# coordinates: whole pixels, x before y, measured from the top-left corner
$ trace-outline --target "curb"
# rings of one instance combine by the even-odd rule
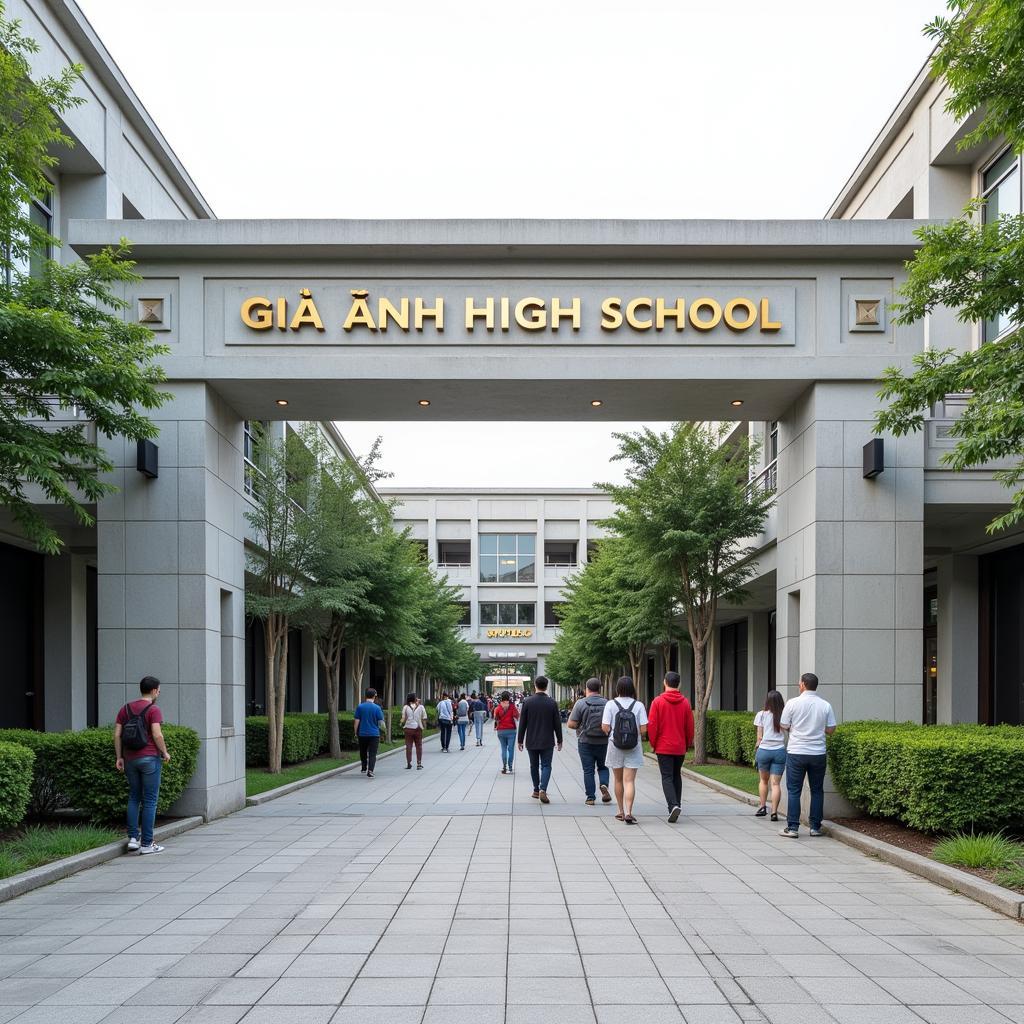
[[[989,882],[950,866],[945,865],[913,852],[905,850],[841,825],[825,820],[822,830],[829,836],[843,843],[924,878],[947,889],[965,896],[1011,918],[1020,919],[1024,914],[1024,895]]]
[[[126,854],[125,842],[121,840],[37,867],[0,881],[0,903],[6,901]],[[205,823],[201,816],[191,816],[157,827],[154,832],[154,839],[161,840],[173,837],[195,828]]]
[[[838,841],[908,871],[942,887],[965,896],[1011,918],[1019,920],[1024,918],[1024,898],[1021,894],[922,856],[827,820],[823,822],[823,833]],[[713,779],[707,778],[684,767],[683,776],[711,789],[752,806],[757,806],[759,800],[749,794]]]
[[[356,759],[352,763],[329,769],[323,772],[281,786],[247,798],[245,802],[245,807],[258,806],[341,774],[349,772],[360,767],[360,762]],[[399,753],[404,753],[404,748],[399,746],[379,754],[377,760],[379,761]],[[424,737],[424,741],[440,734],[435,731]]]

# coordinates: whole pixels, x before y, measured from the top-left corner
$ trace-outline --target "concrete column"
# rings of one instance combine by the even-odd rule
[[[950,555],[939,559],[937,566],[937,587],[938,609],[937,639],[938,643],[937,720],[941,723],[978,722],[978,667],[979,661],[978,638],[979,631],[978,608],[978,558],[970,555]]]
[[[86,616],[87,587],[86,582],[86,564],[83,557],[70,553],[44,559],[44,627],[45,665],[44,669],[45,725],[47,731],[80,730],[87,726],[88,698]]]
[[[117,466],[111,475],[120,491],[98,504],[98,594],[99,718],[110,722],[120,704],[137,693],[138,679],[147,674],[159,677],[163,685],[160,701],[167,721],[192,727],[202,740],[197,770],[174,812],[215,817],[244,805],[244,511],[248,503],[242,492],[242,421],[206,383],[185,383],[171,387],[173,399],[159,411],[159,477],[149,480],[135,470],[135,446],[117,438],[107,443]]]

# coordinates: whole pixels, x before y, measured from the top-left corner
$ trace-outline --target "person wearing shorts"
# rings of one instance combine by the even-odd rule
[[[647,732],[648,717],[644,705],[636,699],[636,692],[633,680],[628,676],[621,676],[616,685],[616,696],[605,705],[602,718],[602,729],[610,739],[606,755],[606,764],[613,774],[613,787],[618,808],[616,819],[631,825],[638,824],[633,812],[636,773],[644,764],[643,740]],[[614,741],[616,718],[620,712],[631,712],[635,718],[638,733],[636,745],[629,750],[618,747]]]
[[[755,816],[762,817],[767,815],[767,805],[769,786],[771,791],[771,821],[778,821],[778,812],[781,796],[781,779],[785,771],[787,757],[785,743],[785,735],[781,728],[781,717],[785,702],[779,690],[768,691],[763,709],[755,715],[754,723],[757,728],[758,745],[755,756],[755,765],[759,773],[759,806]]]

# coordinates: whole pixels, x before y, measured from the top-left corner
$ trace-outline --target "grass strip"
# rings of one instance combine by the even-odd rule
[[[45,864],[81,853],[123,838],[122,832],[86,825],[34,825],[26,828],[18,835],[0,842],[0,878],[6,878]]]
[[[933,857],[940,862],[951,865],[985,869],[1003,869],[1010,868],[1024,858],[1024,846],[1007,838],[1001,833],[973,833],[960,832],[943,840],[937,844],[933,852]]]
[[[358,751],[342,752],[342,757],[338,759],[323,757],[293,765],[284,766],[280,773],[272,774],[262,768],[246,768],[246,796],[254,796],[290,783],[302,780],[326,771],[359,761]],[[404,745],[404,743],[393,742],[389,744],[381,741],[379,753]]]
[[[717,764],[697,765],[687,762],[685,767],[696,773],[757,796],[759,777],[757,770],[752,767],[741,765],[721,765]]]

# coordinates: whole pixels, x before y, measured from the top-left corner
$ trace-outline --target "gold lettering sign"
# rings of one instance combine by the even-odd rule
[[[495,628],[486,630],[486,638],[528,638],[533,636],[533,629],[511,628]]]
[[[783,323],[773,318],[770,298],[738,296],[722,302],[707,295],[688,301],[681,297],[639,296],[630,298],[608,297],[600,301],[598,326],[605,332],[615,332],[627,327],[630,332],[683,332],[688,328],[704,334],[723,326],[733,335],[756,329],[762,334],[781,331]],[[464,299],[463,324],[466,331],[508,332],[514,328],[531,332],[581,331],[587,314],[581,297],[487,297],[469,296]],[[354,288],[345,307],[330,319],[347,334],[423,331],[427,324],[441,334],[445,326],[445,301],[443,297],[371,296],[366,288]],[[257,295],[243,299],[239,312],[241,323],[252,332],[275,328],[282,331],[300,332],[307,328],[323,333],[326,325],[309,288],[301,288],[298,299]]]

